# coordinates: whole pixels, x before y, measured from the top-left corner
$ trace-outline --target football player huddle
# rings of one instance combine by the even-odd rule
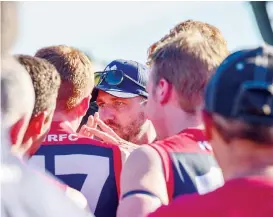
[[[65,45],[50,46],[39,49],[34,56],[20,54],[12,57],[7,48],[2,56],[1,87],[1,185],[3,186],[1,196],[2,216],[47,216],[152,217],[175,216],[202,217],[212,216],[273,217],[273,47],[268,45],[229,54],[227,43],[219,29],[212,25],[198,21],[188,20],[177,25],[148,49],[148,59],[146,65],[130,60],[118,59],[111,61],[101,72],[94,72],[92,62],[81,50]],[[85,125],[81,123],[89,108],[92,96],[98,106],[98,112],[88,117]]]

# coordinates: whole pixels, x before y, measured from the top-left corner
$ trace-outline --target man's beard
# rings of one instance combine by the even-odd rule
[[[135,137],[138,135],[141,129],[141,127],[144,123],[145,121],[143,112],[141,112],[138,117],[138,118],[130,122],[127,126],[123,127],[117,123],[111,120],[106,121],[105,124],[106,124],[111,128],[112,128],[117,135],[123,139],[130,142],[134,142]]]

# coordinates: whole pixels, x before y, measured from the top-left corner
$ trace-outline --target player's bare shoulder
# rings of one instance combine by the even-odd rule
[[[140,185],[139,178],[145,176],[145,174],[155,174],[163,172],[162,165],[160,157],[157,152],[157,151],[148,145],[143,145],[131,152],[123,168],[123,170],[121,176],[121,184],[123,193],[127,192],[128,191],[132,189],[130,188],[136,188],[136,189],[140,188],[139,183]],[[133,173],[131,172],[134,171]]]

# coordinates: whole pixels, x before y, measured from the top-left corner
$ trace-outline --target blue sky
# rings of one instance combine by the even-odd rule
[[[85,51],[92,53],[95,59],[109,61],[119,58],[130,59],[142,62],[146,62],[147,52],[147,48],[154,42],[159,39],[178,23],[184,20],[191,19],[207,22],[216,26],[221,30],[228,42],[230,51],[250,46],[255,46],[262,43],[262,39],[258,31],[250,6],[247,2],[177,2],[65,2],[40,2],[21,2],[19,14],[20,22],[19,38],[13,50],[13,53],[33,54],[38,49],[44,46],[56,44],[65,44],[75,46]]]

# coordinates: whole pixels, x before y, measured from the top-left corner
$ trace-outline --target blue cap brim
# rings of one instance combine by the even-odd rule
[[[113,96],[121,98],[131,98],[139,96],[140,95],[132,93],[128,92],[125,92],[122,90],[115,88],[110,88],[101,86],[97,86],[96,89],[99,90],[103,91]]]

